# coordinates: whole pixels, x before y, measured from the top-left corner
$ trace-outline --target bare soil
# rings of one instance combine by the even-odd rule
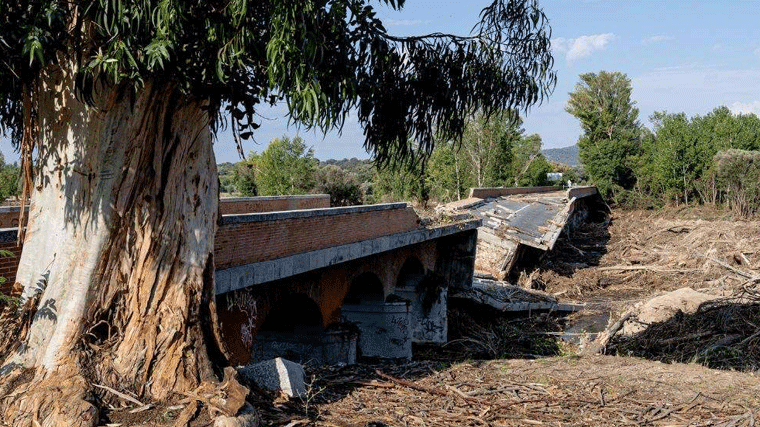
[[[570,237],[559,240],[555,249],[540,261],[537,267],[539,278],[545,285],[546,291],[562,299],[589,303],[592,307],[596,305],[612,307],[618,312],[637,302],[646,300],[655,295],[685,287],[716,295],[728,296],[740,294],[748,279],[719,264],[719,262],[756,275],[760,274],[760,221],[737,220],[720,211],[707,207],[695,208],[668,208],[656,211],[642,210],[613,212],[609,226],[605,223],[591,223],[571,232]]]

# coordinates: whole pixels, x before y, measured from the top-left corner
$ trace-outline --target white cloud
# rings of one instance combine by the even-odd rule
[[[602,34],[586,35],[573,39],[561,38],[553,38],[552,42],[555,52],[560,53],[564,53],[567,61],[572,62],[578,59],[589,57],[594,51],[604,50],[609,43],[617,37],[612,33],[606,33]]]
[[[760,116],[760,100],[746,103],[739,102],[735,102],[729,107],[731,111],[735,114],[755,114]]]
[[[675,39],[671,36],[663,35],[656,35],[644,39],[642,40],[642,44],[650,44],[661,43],[667,41],[669,41]]]
[[[756,56],[760,56],[760,46],[758,49],[757,47],[754,51],[754,53]]]

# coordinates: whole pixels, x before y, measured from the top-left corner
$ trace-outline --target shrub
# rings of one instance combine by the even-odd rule
[[[722,194],[723,199],[733,211],[744,216],[750,216],[758,213],[760,209],[760,151],[751,151],[731,149],[719,152],[712,158],[718,187]]]

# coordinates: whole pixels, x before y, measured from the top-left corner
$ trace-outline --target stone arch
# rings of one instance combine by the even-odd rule
[[[425,273],[424,267],[420,260],[415,256],[409,256],[402,266],[397,277],[396,286],[396,292],[409,292],[411,291],[416,292],[419,284],[424,277]]]
[[[365,272],[353,279],[344,300],[344,304],[349,304],[353,305],[365,303],[376,303],[384,301],[385,296],[382,282],[376,273],[369,272]]]
[[[323,324],[322,314],[318,305],[313,299],[304,294],[285,295],[276,303],[272,306],[258,331],[263,332],[276,332],[299,333],[317,332],[322,330]]]

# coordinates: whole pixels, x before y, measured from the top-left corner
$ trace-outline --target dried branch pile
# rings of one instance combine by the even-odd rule
[[[650,325],[644,330],[632,336],[617,336],[612,339],[605,349],[606,354],[613,354],[639,357],[666,362],[698,363],[711,368],[754,371],[760,368],[760,326],[757,321],[760,317],[760,302],[747,302],[747,297],[741,299],[721,300],[703,304],[696,313],[686,314],[680,312],[667,321]]]
[[[745,426],[754,425],[757,416],[758,385],[735,377],[738,373],[716,374],[700,367],[683,365],[660,365],[651,371],[659,378],[658,384],[640,375],[643,362],[609,357],[584,358],[557,358],[540,361],[497,361],[459,364],[451,366],[430,362],[417,362],[395,365],[355,366],[338,369],[323,369],[317,373],[320,393],[310,403],[310,414],[304,412],[305,401],[277,398],[262,415],[264,425],[306,425],[350,427],[412,426],[640,425]],[[699,384],[689,384],[696,376],[709,381],[712,391],[703,391]],[[732,393],[732,387],[741,387]]]
[[[543,259],[538,267],[547,291],[563,298],[587,301],[608,299],[617,300],[634,299],[686,287],[718,295],[731,296],[741,292],[743,287],[756,281],[752,280],[760,275],[760,221],[731,221],[718,218],[710,220],[689,218],[686,213],[666,210],[654,213],[647,211],[617,212],[608,230],[603,224],[587,224],[559,241],[557,247]],[[696,216],[709,217],[709,208],[703,208]]]

